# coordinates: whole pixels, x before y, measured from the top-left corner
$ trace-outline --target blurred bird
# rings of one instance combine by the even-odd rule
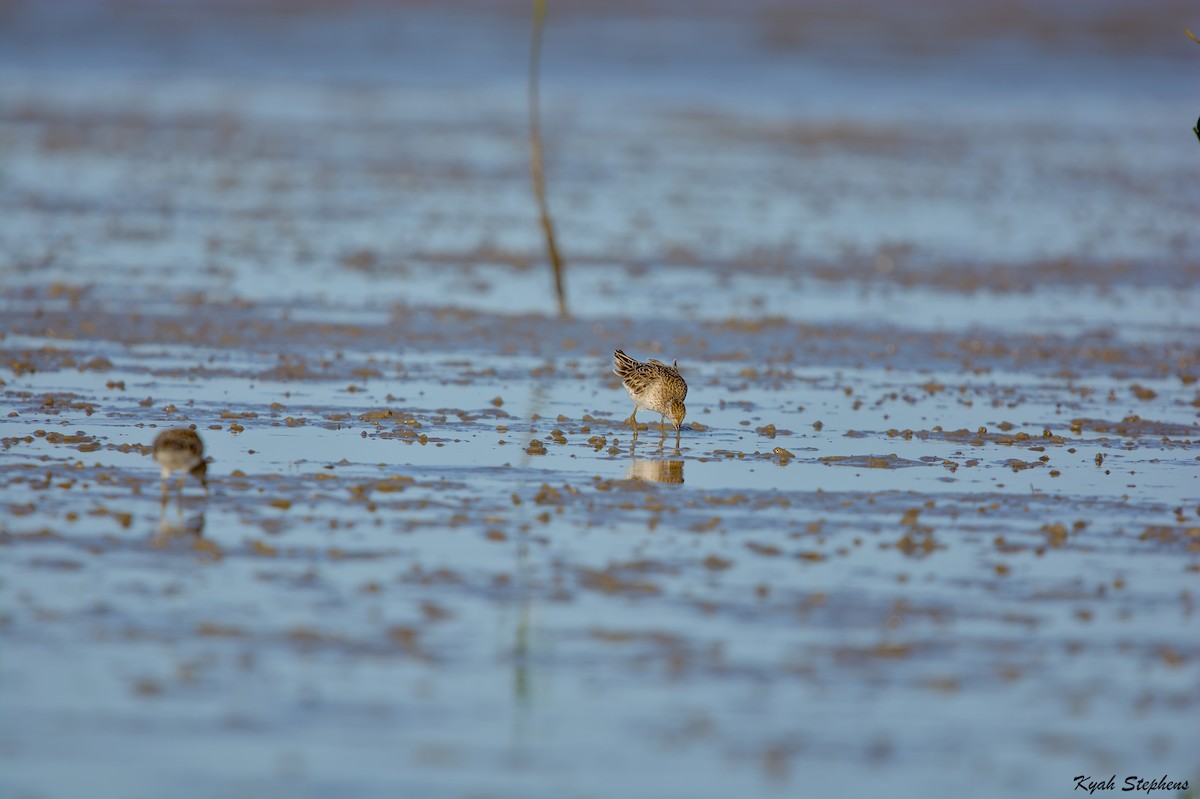
[[[177,489],[181,492],[188,472],[197,477],[207,494],[208,490],[206,477],[207,463],[204,457],[204,446],[200,437],[193,429],[177,428],[161,431],[153,442],[153,458],[161,467],[164,500],[168,492],[167,481],[172,472],[181,472]]]

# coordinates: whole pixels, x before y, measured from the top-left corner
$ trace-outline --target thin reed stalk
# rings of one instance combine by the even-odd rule
[[[568,316],[564,282],[565,265],[557,247],[553,224],[546,196],[540,128],[539,84],[541,45],[546,7],[546,0],[534,0],[532,37],[529,61],[528,95],[529,117],[529,138],[531,154],[530,167],[534,193],[539,210],[541,225],[553,274],[560,316]]]

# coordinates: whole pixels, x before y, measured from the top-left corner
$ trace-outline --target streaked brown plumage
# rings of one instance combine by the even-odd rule
[[[630,397],[635,403],[635,409],[627,421],[634,424],[636,431],[636,413],[638,409],[645,409],[661,415],[660,425],[665,432],[665,419],[670,418],[676,430],[680,429],[686,414],[685,400],[688,388],[678,369],[677,360],[670,366],[652,358],[644,363],[632,359],[618,348],[614,353],[614,374],[620,377]]]
[[[153,458],[161,466],[164,495],[167,490],[167,481],[171,473],[180,472],[179,488],[181,491],[188,472],[197,477],[207,493],[207,483],[206,476],[207,464],[204,458],[204,445],[199,435],[191,429],[175,428],[161,431],[153,442]]]

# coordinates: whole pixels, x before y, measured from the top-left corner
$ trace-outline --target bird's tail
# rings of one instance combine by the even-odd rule
[[[624,379],[635,368],[640,364],[625,354],[622,350],[618,349],[614,351],[614,366],[613,373]]]

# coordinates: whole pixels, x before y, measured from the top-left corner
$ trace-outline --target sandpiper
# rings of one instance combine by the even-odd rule
[[[204,458],[204,446],[200,437],[193,429],[175,428],[161,431],[153,442],[153,458],[161,466],[164,499],[167,493],[167,480],[172,472],[181,472],[178,488],[181,492],[188,472],[195,475],[200,481],[206,492],[208,491],[206,477],[207,463]]]
[[[620,377],[630,397],[635,403],[634,411],[626,421],[636,427],[636,413],[639,408],[661,414],[660,427],[665,434],[665,420],[669,417],[678,433],[685,417],[686,409],[684,402],[687,394],[687,386],[678,369],[677,359],[669,366],[653,358],[643,364],[629,357],[618,348],[614,353],[614,374]]]

